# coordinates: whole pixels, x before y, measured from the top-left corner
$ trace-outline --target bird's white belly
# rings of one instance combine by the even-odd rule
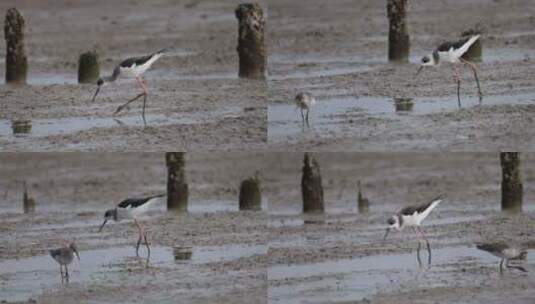
[[[142,74],[147,70],[147,67],[141,66],[133,66],[135,67],[125,68],[121,68],[121,75],[128,78],[133,78],[137,77]]]
[[[404,227],[405,226],[418,226],[420,225],[420,221],[418,217],[419,216],[402,216],[403,220]]]
[[[453,51],[449,51],[447,52],[439,52],[440,60],[446,62],[455,63],[459,62],[459,58],[455,55]]]

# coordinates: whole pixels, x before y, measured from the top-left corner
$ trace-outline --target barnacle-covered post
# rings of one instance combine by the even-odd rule
[[[305,153],[304,158],[302,173],[302,178],[301,182],[303,205],[303,212],[307,213],[310,212],[318,212],[322,213],[325,211],[324,206],[324,199],[321,175],[320,169],[319,165],[315,159],[307,153]]]
[[[235,15],[239,22],[238,35],[238,44],[237,49],[239,57],[239,77],[243,78],[264,79],[266,74],[266,68],[267,58],[264,40],[264,33],[265,21],[262,8],[259,4],[253,3],[239,4],[235,11]]]
[[[408,62],[409,57],[410,43],[407,24],[407,18],[408,0],[387,0],[387,13],[389,21],[388,50],[388,60],[394,62]]]
[[[167,209],[182,212],[187,212],[188,196],[188,184],[186,183],[185,162],[184,152],[166,152],[165,156],[166,158],[166,163],[168,171],[167,190]]]
[[[5,21],[4,32],[6,43],[6,66],[5,79],[6,83],[14,83],[25,84],[26,82],[28,65],[27,58],[25,53],[24,38],[25,21],[23,17],[16,8],[11,8],[7,10]]]

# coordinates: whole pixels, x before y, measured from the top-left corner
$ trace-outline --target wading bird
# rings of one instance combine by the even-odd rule
[[[513,246],[500,242],[495,243],[489,243],[476,245],[478,249],[488,252],[493,255],[497,257],[501,258],[500,267],[500,273],[503,273],[503,265],[505,260],[505,268],[512,268],[527,272],[527,270],[520,266],[513,266],[509,265],[509,260],[514,260],[525,259],[527,255],[527,251],[519,246]]]
[[[136,96],[117,108],[113,115],[118,114],[121,110],[132,102],[142,97],[144,97],[143,101],[142,116],[145,126],[146,125],[145,112],[146,102],[148,94],[148,89],[145,81],[142,77],[142,74],[146,72],[152,65],[155,62],[168,50],[163,48],[162,50],[146,56],[129,58],[123,61],[117,66],[114,68],[113,73],[109,76],[101,77],[97,83],[97,89],[92,100],[94,102],[102,87],[108,83],[113,82],[120,77],[125,77],[134,78],[143,91]]]
[[[136,246],[136,255],[139,256],[139,247],[143,239],[148,251],[147,261],[150,257],[150,245],[147,238],[146,232],[138,222],[136,217],[144,213],[148,210],[150,205],[158,198],[165,196],[165,194],[160,194],[141,198],[132,198],[126,199],[119,203],[116,208],[108,210],[105,212],[103,224],[98,228],[100,233],[107,222],[109,220],[119,221],[127,219],[133,219],[135,224],[138,229],[139,233],[139,237]]]
[[[60,272],[63,283],[64,277],[68,283],[69,277],[68,266],[73,260],[75,254],[80,261],[80,257],[76,246],[74,242],[70,242],[67,246],[61,247],[63,248],[48,250],[52,258],[59,263],[60,267]],[[65,267],[65,276],[63,273],[62,267]]]
[[[418,260],[420,263],[419,249],[420,251],[420,237],[425,240],[428,252],[428,263],[431,264],[431,250],[430,245],[426,236],[420,228],[422,221],[430,214],[432,210],[438,206],[438,204],[444,200],[446,196],[443,194],[425,204],[416,206],[407,206],[387,220],[388,225],[383,240],[385,240],[392,229],[399,231],[403,230],[406,227],[413,227],[418,239],[418,247],[417,254]]]
[[[443,62],[448,62],[453,64],[454,76],[457,86],[458,105],[461,107],[460,92],[460,85],[461,81],[459,69],[459,66],[463,65],[467,65],[472,69],[477,84],[479,100],[481,103],[482,99],[482,94],[477,72],[477,68],[475,64],[462,58],[462,55],[466,53],[470,47],[480,38],[480,35],[475,35],[453,42],[445,42],[439,45],[431,54],[424,56],[421,60],[421,65],[417,72],[417,75],[425,66],[438,66]]]
[[[311,94],[307,92],[300,92],[295,98],[295,102],[296,106],[300,109],[301,113],[302,123],[304,127],[305,123],[305,121],[307,126],[309,126],[309,113],[311,108],[316,104],[316,100],[314,96]],[[306,111],[306,116],[305,118],[304,111]]]

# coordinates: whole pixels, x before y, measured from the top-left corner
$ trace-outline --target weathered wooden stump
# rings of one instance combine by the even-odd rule
[[[188,194],[188,186],[186,182],[184,152],[166,152],[166,163],[168,171],[167,190],[167,209],[182,212],[187,212]]]
[[[315,159],[307,153],[305,153],[304,158],[304,163],[302,171],[302,178],[301,182],[303,205],[303,212],[307,213],[310,212],[319,212],[323,213],[325,211],[324,206],[324,199],[321,175],[319,165]]]
[[[31,132],[32,126],[31,120],[12,120],[11,123],[11,127],[14,135],[25,134],[27,134]]]
[[[406,0],[387,0],[387,14],[389,21],[388,51],[388,59],[392,62],[408,62],[410,46],[410,41],[407,26],[406,15],[407,17],[408,1]]]
[[[78,83],[96,83],[100,76],[100,69],[98,61],[98,54],[94,51],[90,51],[83,53],[79,56],[78,67]]]
[[[361,186],[361,182],[359,179],[358,184],[358,196],[357,200],[358,204],[358,210],[360,214],[367,214],[369,211],[369,200],[363,196]]]
[[[190,247],[174,247],[173,250],[174,257],[175,261],[178,261],[191,260],[192,256],[192,248]]]
[[[35,199],[28,194],[26,181],[23,181],[23,212],[26,214],[33,213],[35,212],[35,208],[36,202],[35,204]]]
[[[520,170],[520,160],[518,152],[502,152],[500,155],[500,160],[502,171],[502,182],[501,186],[502,194],[502,200],[501,205],[503,210],[518,212],[522,212],[523,191],[523,187]]]
[[[395,108],[396,112],[409,112],[413,110],[414,104],[413,99],[411,98],[394,98],[394,100]]]
[[[24,44],[24,36],[25,22],[23,17],[16,8],[9,8],[6,14],[4,31],[6,43],[6,70],[5,77],[6,83],[11,83],[24,84],[26,83],[28,64]]]
[[[239,208],[241,211],[248,210],[252,210],[256,211],[261,210],[261,196],[260,183],[259,179],[257,174],[257,176],[253,177],[243,180],[240,186],[239,199]]]
[[[472,44],[470,48],[463,54],[462,58],[469,61],[474,62],[481,62],[482,60],[482,37],[481,37],[473,44]],[[472,29],[467,30],[462,33],[461,36],[462,38],[469,37],[483,33],[480,27],[481,26],[477,26]]]
[[[243,78],[264,79],[266,74],[267,56],[264,41],[264,33],[265,21],[261,6],[255,3],[246,3],[238,5],[235,11],[239,24],[238,33],[238,44],[237,49],[239,57],[239,77]]]

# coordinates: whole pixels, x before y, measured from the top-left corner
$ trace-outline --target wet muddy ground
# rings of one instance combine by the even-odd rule
[[[534,148],[535,140],[532,133],[535,93],[533,74],[535,9],[530,1],[524,0],[510,2],[486,0],[466,1],[414,1],[409,4],[409,29],[411,37],[411,49],[410,64],[389,64],[386,59],[388,27],[384,1],[361,1],[358,5],[348,0],[295,2],[279,0],[269,2],[271,27],[270,36],[270,68],[268,119],[268,141],[273,149],[340,151],[348,150],[369,151],[407,151],[416,150],[494,151],[499,149],[528,150]],[[484,96],[481,106],[477,101],[476,85],[469,69],[464,70],[461,90],[462,108],[458,109],[456,91],[451,67],[443,65],[436,69],[430,68],[415,76],[418,60],[443,41],[457,39],[464,30],[473,27],[478,23],[485,29],[482,39],[483,49],[483,62],[479,64],[479,76]],[[311,127],[303,128],[292,100],[299,91],[309,91],[317,97],[318,103],[311,113]],[[414,107],[396,112],[394,99],[412,99]]]
[[[21,215],[21,186],[12,184],[1,201],[0,228],[0,298],[10,302],[33,299],[41,303],[70,303],[74,297],[95,303],[160,301],[170,303],[178,298],[185,303],[356,303],[386,303],[395,300],[399,303],[450,303],[500,303],[506,300],[516,303],[531,303],[534,298],[535,248],[533,240],[535,228],[534,154],[522,153],[524,185],[524,213],[510,214],[499,211],[501,173],[498,153],[464,153],[442,154],[400,153],[387,154],[363,153],[314,153],[322,170],[327,215],[301,215],[300,187],[302,153],[205,153],[187,154],[186,164],[190,193],[190,213],[179,215],[165,212],[165,200],[158,201],[141,221],[148,229],[153,248],[148,268],[145,259],[135,257],[136,230],[131,222],[111,223],[98,233],[104,211],[125,197],[165,191],[165,155],[158,153],[134,154],[55,154],[1,154],[0,181],[2,193],[10,182],[27,178],[30,194],[37,199],[37,214]],[[431,265],[418,265],[415,251],[417,246],[412,231],[393,233],[383,242],[385,221],[395,211],[407,205],[425,201],[443,192],[449,196],[424,223],[424,228],[433,248]],[[476,249],[475,243],[501,241],[519,243],[529,248],[527,260],[514,262],[529,272],[508,269],[500,276],[498,270],[499,259]],[[62,285],[56,264],[45,251],[72,237],[76,237],[82,259],[72,264],[70,285]],[[238,182],[258,171],[259,169],[264,203],[263,212],[237,212]],[[364,196],[370,200],[369,214],[358,214],[356,185],[360,180]],[[426,261],[427,255],[424,249],[422,259]],[[142,246],[141,255],[147,254]]]
[[[13,154],[1,153],[0,160],[1,209],[0,218],[0,301],[25,302],[32,299],[40,303],[70,303],[82,301],[97,303],[144,303],[156,301],[166,303],[207,303],[266,303],[267,216],[265,212],[238,212],[238,188],[240,181],[261,169],[260,155],[240,153],[197,154],[188,158],[187,174],[190,184],[190,200],[189,213],[180,215],[166,212],[165,199],[157,201],[141,222],[147,229],[152,243],[151,258],[147,267],[145,246],[140,249],[141,258],[136,257],[134,248],[137,230],[132,222],[120,222],[105,226],[102,232],[98,233],[104,212],[126,197],[166,191],[166,174],[164,153],[129,154],[98,154]],[[46,251],[76,237],[81,259],[70,266],[70,284],[61,284],[58,265],[49,257]],[[27,178],[30,195],[37,200],[36,213],[32,215],[21,214],[21,186],[13,181]]]
[[[46,4],[39,1],[9,1],[0,3],[0,13],[15,5],[25,17],[27,28],[26,42],[29,64],[28,86],[16,87],[0,84],[0,149],[4,151],[112,150],[147,151],[206,149],[252,149],[265,144],[267,127],[265,82],[241,80],[237,78],[238,60],[236,49],[238,24],[233,11],[239,1],[112,1],[56,1]],[[147,103],[148,128],[144,128],[141,116],[141,102],[135,102],[125,111],[113,118],[113,113],[118,106],[137,95],[139,90],[133,81],[126,79],[105,87],[94,102],[90,102],[96,85],[77,85],[77,62],[79,54],[96,48],[100,56],[101,74],[109,74],[118,63],[129,57],[149,54],[163,48],[170,48],[169,53],[158,61],[145,75],[150,93]],[[2,34],[0,38],[0,57],[5,57],[5,42]],[[24,128],[11,128],[22,121],[32,126]],[[0,69],[4,71],[3,60]]]
[[[270,303],[500,303],[531,303],[534,299],[534,229],[535,193],[530,189],[535,177],[533,170],[533,154],[523,154],[525,196],[524,213],[515,215],[500,212],[500,169],[497,153],[417,154],[413,153],[383,154],[320,153],[316,155],[322,170],[327,215],[301,215],[300,173],[302,153],[294,153],[279,157],[275,166],[271,167],[267,189],[269,196],[269,239],[268,294]],[[416,255],[417,243],[411,230],[389,235],[386,241],[382,242],[386,219],[394,212],[411,203],[425,202],[439,193],[445,193],[448,197],[426,220],[423,227],[432,245],[432,261],[430,266],[426,265],[427,254],[422,250],[423,266],[419,266]],[[530,248],[527,260],[517,262],[527,267],[527,274],[517,270],[505,271],[503,277],[498,274],[499,259],[475,248],[476,243],[498,241],[522,243]],[[359,215],[357,205],[357,182],[361,180],[363,195],[370,200],[369,213]]]

